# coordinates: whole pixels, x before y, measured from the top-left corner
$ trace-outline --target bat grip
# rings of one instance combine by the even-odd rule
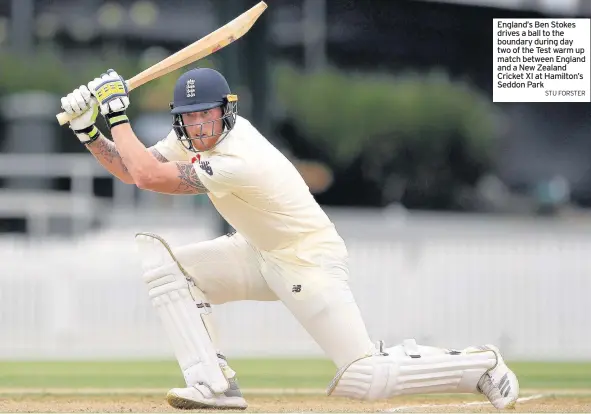
[[[58,114],[57,113],[56,117],[58,121],[60,126],[62,126],[68,123],[73,119],[76,117],[65,112],[63,112]]]

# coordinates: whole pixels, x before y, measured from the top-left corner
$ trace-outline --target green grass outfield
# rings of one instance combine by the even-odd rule
[[[14,362],[0,362],[0,389],[15,388],[96,388],[100,389],[119,388],[167,388],[184,385],[177,363],[173,361],[111,362]],[[287,360],[283,359],[238,359],[230,361],[233,368],[238,372],[240,384],[244,388],[256,389],[267,388],[291,388],[324,389],[333,377],[335,369],[331,362],[326,360],[304,359]],[[523,362],[509,364],[518,376],[522,388],[535,389],[554,389],[587,390],[591,389],[591,362],[579,363],[552,363]]]

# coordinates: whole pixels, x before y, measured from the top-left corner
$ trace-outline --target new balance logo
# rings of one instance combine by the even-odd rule
[[[292,290],[293,293],[297,293],[301,292],[301,290],[302,286],[300,285],[293,285]]]
[[[208,175],[212,176],[213,175],[213,171],[209,163],[209,161],[203,161],[199,163],[201,169],[205,171]]]

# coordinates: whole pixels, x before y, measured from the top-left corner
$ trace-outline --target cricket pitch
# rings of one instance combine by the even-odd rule
[[[244,392],[250,407],[245,411],[254,413],[265,412],[297,413],[308,412],[489,412],[498,412],[481,396],[464,395],[454,396],[448,395],[400,397],[378,402],[363,402],[344,398],[328,397],[318,394],[283,393],[272,394],[260,393],[252,389],[250,393]],[[161,393],[154,390],[137,390],[126,393],[123,389],[109,394],[95,393],[91,390],[71,391],[63,390],[58,393],[40,390],[20,390],[18,394],[5,394],[0,401],[0,412],[23,412],[33,413],[37,412],[56,413],[76,412],[93,413],[117,413],[180,412],[166,404],[164,389]],[[591,393],[574,394],[545,392],[524,394],[512,412],[537,412],[544,413],[591,412]],[[209,410],[192,410],[192,412],[206,412]]]

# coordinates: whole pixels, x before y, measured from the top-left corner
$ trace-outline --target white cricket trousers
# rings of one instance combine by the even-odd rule
[[[206,241],[173,248],[174,254],[212,304],[220,304],[242,300],[271,301],[281,300],[288,309],[338,368],[349,363],[374,349],[348,283],[348,257],[346,247],[334,229],[329,229],[336,237],[326,237],[325,233],[308,237],[294,249],[271,253],[257,250],[239,233]]]

